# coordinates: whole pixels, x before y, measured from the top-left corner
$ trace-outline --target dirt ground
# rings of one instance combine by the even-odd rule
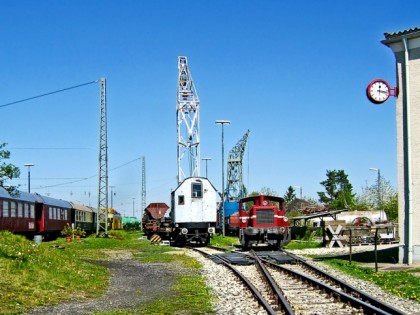
[[[107,267],[110,271],[111,276],[110,280],[110,284],[105,295],[99,298],[80,301],[67,301],[61,304],[42,307],[23,313],[27,315],[62,315],[89,314],[95,312],[128,309],[126,310],[134,309],[138,305],[150,302],[159,296],[163,296],[170,293],[170,288],[173,284],[176,276],[181,271],[172,264],[158,264],[160,263],[147,264],[125,257],[118,257],[121,259],[115,259],[107,261],[96,262],[96,264]]]

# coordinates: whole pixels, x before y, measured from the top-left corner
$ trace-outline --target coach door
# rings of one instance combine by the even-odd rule
[[[36,233],[43,233],[45,229],[44,222],[44,216],[45,216],[43,208],[43,204],[36,202],[35,205],[35,211]]]

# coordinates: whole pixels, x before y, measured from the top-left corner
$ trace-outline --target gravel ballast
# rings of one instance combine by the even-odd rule
[[[136,306],[150,302],[157,298],[170,293],[170,288],[179,274],[190,272],[181,268],[178,264],[144,263],[134,260],[129,257],[125,257],[96,263],[106,266],[110,271],[111,276],[109,286],[104,296],[96,299],[88,299],[80,301],[70,301],[57,305],[41,307],[24,313],[28,315],[55,314],[65,315],[82,314],[90,314],[96,312],[116,310],[131,310],[135,314]],[[266,314],[253,299],[247,289],[243,287],[227,269],[205,258],[199,254],[190,250],[184,250],[189,255],[202,263],[201,273],[212,293],[214,309],[217,314],[232,314],[255,315]],[[382,290],[375,285],[369,282],[352,278],[321,263],[314,262],[315,265],[324,270],[377,298],[384,301],[408,314],[420,314],[420,303],[400,298],[387,293]],[[292,252],[297,255],[304,255],[308,254],[325,255],[333,253],[337,255],[348,254],[348,248],[341,249],[337,248],[322,248],[320,249],[296,250]],[[353,247],[353,253],[373,250],[372,246]]]
[[[267,314],[260,310],[250,298],[246,296],[245,291],[230,274],[226,269],[222,267],[194,252],[189,252],[189,255],[200,261],[203,265],[202,272],[207,281],[207,285],[212,288],[212,292],[215,298],[214,305],[217,314]],[[317,262],[313,262],[317,267],[381,300],[391,305],[408,314],[420,314],[420,303],[395,296],[388,293],[370,282],[356,279],[340,272],[324,264]],[[318,249],[311,249],[290,251],[297,255],[332,255],[343,255],[348,254],[349,248],[322,248]],[[353,253],[369,251],[373,251],[373,246],[359,246],[352,249]],[[380,245],[377,250],[388,248],[396,245]]]

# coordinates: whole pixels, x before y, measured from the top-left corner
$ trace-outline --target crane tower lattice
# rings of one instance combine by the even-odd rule
[[[227,164],[227,181],[226,196],[225,200],[229,202],[230,201],[236,201],[243,197],[244,197],[243,174],[243,169],[242,165],[243,157],[249,137],[250,132],[248,129],[243,136],[234,147],[233,147],[229,153]]]
[[[182,182],[187,177],[200,176],[200,153],[199,146],[200,142],[199,125],[199,99],[188,66],[187,57],[183,56],[179,56],[178,61],[178,81],[177,104],[177,124],[178,146],[177,152],[178,156],[178,183]]]

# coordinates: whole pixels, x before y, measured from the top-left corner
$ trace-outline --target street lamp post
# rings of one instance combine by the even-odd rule
[[[224,196],[225,191],[224,190],[224,124],[230,124],[230,121],[228,120],[216,120],[215,122],[216,124],[220,124],[222,127],[222,215],[221,219],[222,229],[222,236],[225,237],[225,224],[224,219],[225,215]]]
[[[28,167],[28,193],[30,193],[30,167],[34,166],[35,165],[31,163],[27,163],[23,165],[27,167]]]
[[[111,190],[111,207],[113,210],[113,194],[114,196],[113,188],[116,186],[109,186]]]
[[[213,160],[211,158],[207,157],[201,159],[205,161],[206,169],[206,178],[208,178],[208,172],[207,163],[209,160]]]
[[[381,179],[380,170],[379,168],[369,168],[369,170],[374,171],[376,171],[378,173],[377,184],[377,197],[378,211],[381,204],[381,190],[380,183]]]

